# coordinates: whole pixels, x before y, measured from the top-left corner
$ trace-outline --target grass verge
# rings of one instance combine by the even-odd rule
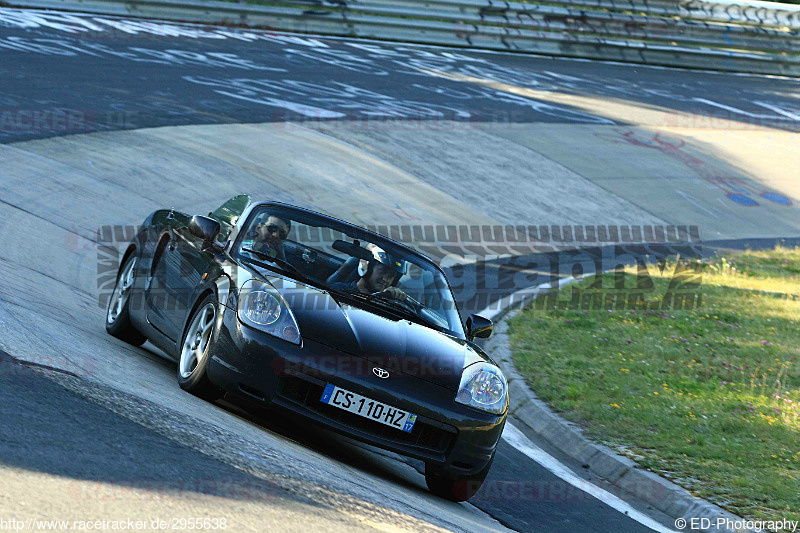
[[[691,264],[701,276],[702,305],[693,309],[661,310],[655,305],[667,290],[679,263],[667,263],[663,269],[647,268],[653,289],[635,309],[620,310],[608,309],[543,311],[528,308],[511,319],[509,332],[515,365],[538,395],[564,417],[584,426],[587,436],[608,445],[650,469],[740,516],[761,520],[800,519],[800,279],[800,249],[778,248],[768,251],[754,251]],[[603,274],[567,288],[602,292],[603,287],[636,287],[643,273],[629,268],[624,272]]]

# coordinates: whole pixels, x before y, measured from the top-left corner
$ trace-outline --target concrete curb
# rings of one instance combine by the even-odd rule
[[[510,401],[509,412],[511,420],[522,429],[527,430],[576,461],[593,474],[605,480],[630,499],[646,503],[674,519],[708,519],[713,526],[702,530],[723,533],[739,533],[753,531],[748,529],[732,529],[716,526],[716,519],[725,519],[729,522],[744,522],[745,520],[705,500],[694,496],[687,490],[649,471],[639,468],[633,460],[618,454],[611,449],[587,439],[579,427],[559,416],[531,390],[513,364],[507,331],[508,325],[507,320],[515,315],[525,302],[530,302],[540,293],[552,288],[548,283],[533,289],[525,289],[523,294],[509,296],[507,301],[514,303],[503,305],[500,309],[479,313],[496,322],[493,334],[484,345],[484,350],[499,364],[508,380]],[[560,283],[559,288],[564,286],[569,283]]]

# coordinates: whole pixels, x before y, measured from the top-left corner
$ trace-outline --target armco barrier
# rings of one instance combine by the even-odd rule
[[[729,71],[800,76],[800,6],[764,2],[680,0],[546,0],[542,3],[483,0],[351,0],[326,1],[263,0],[258,3],[192,0],[3,0],[11,6],[80,11],[173,20],[202,22],[290,31],[523,52],[550,55]]]

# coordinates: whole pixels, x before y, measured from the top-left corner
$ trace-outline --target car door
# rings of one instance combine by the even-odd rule
[[[211,250],[205,249],[203,240],[191,234],[188,225],[175,229],[176,240],[174,252],[177,256],[177,272],[173,273],[173,296],[175,307],[171,314],[171,320],[174,324],[177,340],[182,336],[184,327],[197,297],[199,288],[203,281],[203,275],[209,271],[210,264],[216,257]]]
[[[188,231],[189,215],[171,210],[164,221],[153,256],[150,271],[146,281],[145,295],[147,304],[147,321],[166,336],[174,341],[180,336],[178,316],[182,314],[182,310],[185,304],[181,304],[180,292],[185,292],[188,285],[187,277],[192,278],[191,273],[184,258],[186,254],[185,235]]]
[[[190,233],[189,228],[190,216],[182,213],[173,212],[170,219],[165,225],[153,261],[151,279],[149,285],[149,302],[148,321],[155,327],[172,340],[177,341],[182,337],[184,326],[193,305],[197,290],[214,257],[212,253],[203,249],[203,241]],[[208,216],[220,222],[220,232],[215,242],[223,248],[232,229],[251,201],[248,195],[238,195],[225,202]]]

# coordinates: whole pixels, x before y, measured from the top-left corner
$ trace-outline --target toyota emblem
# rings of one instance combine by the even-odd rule
[[[381,368],[375,367],[371,370],[376,376],[382,379],[385,379],[389,377],[389,372],[386,370]]]

